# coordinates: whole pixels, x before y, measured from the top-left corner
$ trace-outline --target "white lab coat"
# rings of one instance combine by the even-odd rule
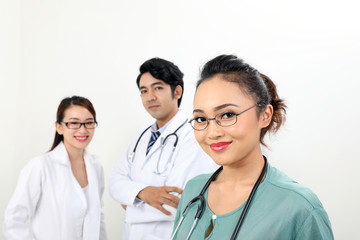
[[[32,160],[25,166],[20,175],[17,186],[8,206],[5,214],[4,229],[6,237],[9,240],[89,240],[103,240],[107,239],[102,211],[102,196],[104,188],[103,170],[101,165],[98,161],[95,156],[85,153],[84,157],[88,180],[87,195],[75,178],[72,172],[69,158],[64,144],[61,142],[54,150]],[[30,231],[28,222],[30,221],[31,229]]]
[[[176,209],[168,205],[162,206],[173,214],[168,216],[151,206],[141,201],[136,200],[137,194],[143,189],[148,186],[177,186],[183,189],[187,181],[196,176],[203,173],[210,173],[214,168],[214,164],[210,157],[203,151],[195,140],[193,130],[188,122],[177,131],[178,138],[178,142],[177,146],[166,171],[158,176],[155,172],[161,148],[161,144],[166,136],[174,132],[186,119],[183,113],[180,110],[173,118],[167,127],[154,144],[146,157],[146,151],[151,134],[151,129],[147,130],[141,138],[137,147],[133,162],[128,161],[128,157],[132,152],[137,140],[142,132],[138,135],[122,157],[117,162],[115,168],[109,179],[109,188],[110,194],[114,199],[122,204],[127,204],[125,226],[123,240],[151,240],[170,239],[175,215]],[[166,142],[161,158],[159,166],[160,170],[163,170],[170,155],[173,147],[174,137],[170,137]]]

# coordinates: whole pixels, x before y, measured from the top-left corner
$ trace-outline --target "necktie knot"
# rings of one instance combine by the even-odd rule
[[[150,150],[160,135],[160,132],[158,131],[153,132],[152,130],[151,135],[151,137],[149,142],[148,145],[146,153],[146,156]]]

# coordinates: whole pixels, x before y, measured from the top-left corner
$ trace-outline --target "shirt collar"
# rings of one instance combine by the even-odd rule
[[[154,132],[159,131],[161,135],[164,132],[168,126],[172,123],[181,110],[179,109],[177,113],[161,128],[159,130],[157,127],[156,121],[151,127],[151,131]]]

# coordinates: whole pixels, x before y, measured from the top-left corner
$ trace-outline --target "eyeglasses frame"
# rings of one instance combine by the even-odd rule
[[[98,125],[99,124],[95,121],[94,120],[95,126],[92,128],[85,127],[87,126],[85,124],[88,122],[84,122],[80,123],[79,121],[80,126],[77,128],[72,128],[68,127],[68,124],[72,122],[65,122],[61,121],[63,122],[59,122],[64,125],[69,129],[80,129],[83,125],[85,129],[95,129]]]
[[[227,127],[235,125],[237,122],[237,117],[242,114],[253,108],[257,106],[261,106],[263,104],[259,103],[256,103],[256,104],[244,110],[239,113],[235,113],[236,119],[234,123],[233,124],[224,126],[219,123],[220,122],[216,120],[216,118],[219,114],[223,114],[223,112],[221,113],[216,114],[215,117],[211,118],[206,118],[207,123],[205,127],[202,129],[198,129],[194,128],[193,123],[192,125],[192,121],[196,120],[195,119],[195,118],[190,119],[189,122],[192,128],[197,131],[202,131],[206,129],[209,125],[209,121],[211,120],[215,120],[216,124],[219,126],[223,127]]]

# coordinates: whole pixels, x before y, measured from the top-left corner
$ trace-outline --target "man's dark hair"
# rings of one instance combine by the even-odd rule
[[[184,75],[177,66],[173,63],[169,61],[159,58],[152,58],[143,63],[140,67],[140,73],[137,78],[136,81],[138,88],[140,87],[139,85],[140,79],[143,74],[148,72],[155,78],[161,80],[170,85],[172,92],[173,98],[175,89],[178,85],[180,85],[182,89],[182,93],[183,95],[184,89],[183,77]],[[182,98],[182,96],[178,99],[178,107],[180,106]]]

